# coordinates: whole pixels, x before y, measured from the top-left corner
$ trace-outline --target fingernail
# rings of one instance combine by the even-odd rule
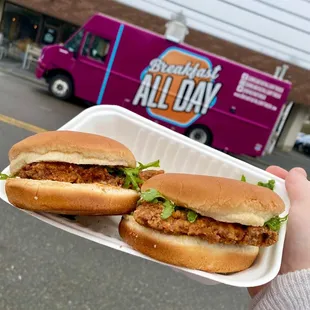
[[[301,174],[305,176],[306,178],[307,176],[307,172],[302,168],[301,168],[297,167],[299,168],[295,168],[291,170],[297,171],[296,172]]]

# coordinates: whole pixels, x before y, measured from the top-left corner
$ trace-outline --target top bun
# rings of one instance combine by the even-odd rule
[[[265,222],[271,218],[280,214],[285,211],[285,205],[281,198],[274,192],[267,188],[227,178],[199,175],[168,173],[159,175],[150,179],[143,184],[142,191],[153,188],[157,190],[168,199],[172,201],[178,206],[190,209],[204,216],[212,218],[219,221],[231,223],[238,223],[250,226],[263,226]]]
[[[17,173],[24,165],[35,162],[44,161],[63,162],[77,164],[106,165],[113,166],[136,167],[136,159],[130,150],[124,145],[112,139],[99,135],[87,133],[71,131],[48,131],[31,136],[13,145],[9,152],[10,168],[11,174]]]

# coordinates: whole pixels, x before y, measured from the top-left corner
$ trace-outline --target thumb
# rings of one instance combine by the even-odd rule
[[[307,201],[309,196],[310,190],[310,183],[307,179],[307,174],[305,170],[301,168],[294,168],[289,171],[289,172],[285,180],[286,187],[291,203],[297,202],[306,199]]]

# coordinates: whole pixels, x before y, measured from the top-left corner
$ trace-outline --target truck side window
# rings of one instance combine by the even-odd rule
[[[88,34],[83,48],[82,55],[93,59],[102,62],[104,62],[107,55],[109,51],[110,44],[109,41],[97,36],[90,34]]]
[[[83,29],[78,32],[68,41],[67,42],[64,46],[66,49],[73,53],[78,51],[80,45],[83,38],[84,32],[84,30]]]

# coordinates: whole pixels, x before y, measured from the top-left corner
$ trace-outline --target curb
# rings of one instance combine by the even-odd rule
[[[2,72],[13,76],[21,79],[26,80],[33,83],[41,86],[45,86],[46,85],[35,78],[30,77],[26,75],[17,73],[15,72],[11,69],[7,69],[3,67],[0,66],[0,72]]]

